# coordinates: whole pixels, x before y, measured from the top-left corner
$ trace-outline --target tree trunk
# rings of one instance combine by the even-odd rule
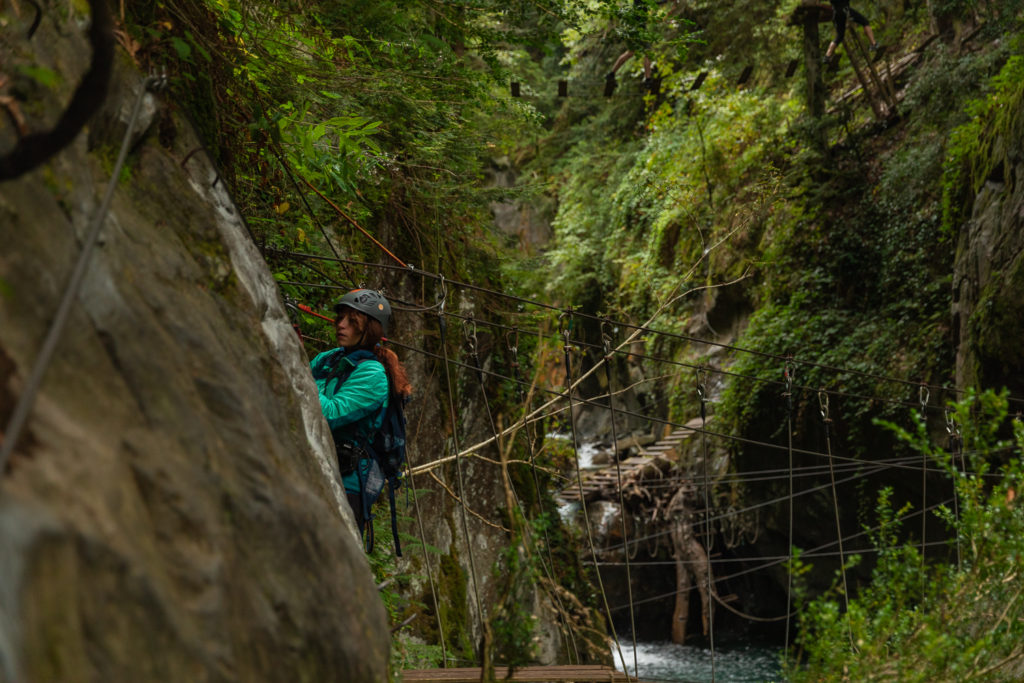
[[[712,603],[711,605],[710,577],[707,554],[694,535],[692,513],[685,503],[685,496],[694,492],[691,487],[682,487],[677,492],[667,507],[667,512],[672,522],[672,537],[676,562],[677,588],[675,607],[672,623],[672,641],[680,645],[684,642],[689,609],[689,594],[691,587],[695,582],[701,596],[702,610],[702,634],[708,635]]]
[[[691,576],[677,545],[676,558],[676,584],[677,590],[671,632],[672,642],[678,644],[684,644],[686,633],[686,625],[689,609],[689,594],[691,586]],[[673,539],[677,533],[673,528]]]
[[[819,119],[825,114],[825,94],[821,71],[821,56],[819,22],[818,14],[810,11],[805,17],[803,23],[803,42],[806,77],[805,92],[808,110],[815,119]]]

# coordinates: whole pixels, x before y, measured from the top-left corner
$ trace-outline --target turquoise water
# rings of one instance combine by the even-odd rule
[[[710,650],[667,642],[659,643],[637,643],[637,667],[639,671],[639,680],[652,682],[665,681],[695,683],[705,683],[713,680],[717,683],[749,683],[782,682],[778,650],[751,646],[716,648],[714,659],[714,672],[712,668],[712,658]],[[625,669],[615,652],[617,668],[634,675],[632,643],[622,642],[622,653],[626,661]]]

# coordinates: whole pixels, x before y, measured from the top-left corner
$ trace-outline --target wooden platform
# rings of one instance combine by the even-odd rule
[[[619,473],[617,473],[614,462],[599,469],[584,471],[581,476],[583,495],[587,501],[605,499],[615,499],[620,473],[624,480],[637,470],[650,465],[656,458],[664,458],[673,462],[678,460],[677,448],[695,434],[701,428],[701,418],[694,418],[664,438],[647,447],[640,447],[640,454],[626,459],[619,462]],[[578,501],[580,497],[580,487],[576,484],[571,484],[557,494],[563,501]]]
[[[635,681],[624,673],[605,666],[597,665],[568,665],[564,666],[537,666],[516,668],[509,679],[507,667],[495,667],[495,678],[499,681],[509,680],[517,682],[548,683],[627,683]],[[477,683],[481,678],[481,668],[450,668],[446,669],[430,669],[408,670],[402,672],[402,683],[409,683],[433,681],[441,681],[449,683]]]

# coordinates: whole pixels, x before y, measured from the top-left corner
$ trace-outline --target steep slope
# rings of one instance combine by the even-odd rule
[[[167,114],[157,97],[147,96],[142,136],[132,150],[82,287],[22,438],[0,479],[0,680],[383,680],[390,641],[384,612],[335,477],[332,450],[305,360],[271,279],[225,189],[187,124]],[[121,62],[103,115],[49,164],[0,188],[0,424],[6,424],[39,350],[107,181],[142,76]],[[56,119],[78,77],[89,49],[77,27],[47,20],[36,35],[38,67],[58,76],[54,88],[40,90],[29,114],[32,126]],[[2,149],[14,144],[10,127],[0,131]]]

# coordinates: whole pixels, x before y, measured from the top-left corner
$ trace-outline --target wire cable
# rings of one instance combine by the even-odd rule
[[[892,382],[910,386],[934,388],[941,391],[957,394],[963,392],[949,387],[941,387],[908,380],[830,366],[809,361],[802,361],[794,357],[756,351],[687,335],[652,329],[648,326],[639,326],[602,317],[583,314],[574,311],[574,315],[601,323],[633,329],[638,333],[642,332],[675,338],[693,343],[715,346],[736,352],[752,354],[763,357],[817,368],[838,374],[856,375],[882,382]],[[832,396],[849,398],[867,402],[880,402],[899,407],[918,407],[914,402],[886,396],[875,396],[839,390],[831,390]],[[563,311],[557,307],[472,285],[462,284],[466,288],[479,290],[519,302],[554,311]],[[727,377],[740,378],[764,384],[783,385],[782,381],[734,372],[718,368],[708,368],[708,371]],[[614,353],[622,353],[639,359],[675,365],[693,370],[697,365],[671,359],[624,351],[619,347]],[[280,284],[317,288],[346,289],[341,286],[281,280]],[[575,345],[600,351],[599,345],[574,339]],[[524,330],[529,334],[552,340],[558,338],[553,334]],[[385,264],[372,264],[349,260],[345,262],[381,268],[396,268]],[[796,385],[797,389],[809,394],[816,394],[817,387]],[[287,252],[298,256],[333,260],[328,258],[294,252]],[[497,323],[477,321],[482,324],[498,328],[507,327]],[[1024,403],[1024,398],[1008,397],[1009,402]],[[417,274],[425,276],[433,275],[424,271],[408,268]],[[942,411],[940,406],[928,406],[929,410]],[[459,314],[448,312],[449,316],[465,318]]]
[[[57,310],[23,390],[5,427],[0,445],[0,474],[2,474],[26,423],[45,375],[71,312],[90,262],[93,250],[105,221],[129,148],[144,97],[149,91],[166,84],[166,75],[147,77],[143,82],[134,102],[114,167],[98,210],[93,218]]]
[[[443,313],[444,303],[447,299],[447,292],[443,279],[441,283],[441,306],[438,312],[438,317],[440,344],[444,360],[444,372],[446,383],[446,392],[452,429],[452,436],[456,458],[454,464],[459,492],[460,501],[466,501],[462,470],[462,464],[459,458],[458,425],[454,402],[452,381],[448,361],[446,332],[447,326]],[[469,532],[468,515],[465,504],[460,504],[462,524],[467,550],[472,582],[472,586],[480,625],[484,629],[486,618],[481,601],[473,548],[473,539]]]
[[[891,382],[913,387],[925,386],[930,389],[960,395],[966,391],[953,387],[930,384],[919,381],[889,376],[801,359],[791,355],[773,353],[756,350],[690,335],[652,328],[647,325],[638,325],[574,310],[573,315],[599,323],[603,322],[640,332],[653,334],[701,345],[706,345],[734,352],[753,355],[782,362],[789,361],[794,364],[820,369],[834,374],[853,375],[881,382]],[[479,292],[558,313],[564,313],[567,309],[543,302],[469,283],[449,280],[450,285]],[[346,259],[336,259],[352,265],[371,268],[401,270],[414,273],[422,277],[440,279],[441,275],[411,267],[398,267],[388,264],[375,263]],[[308,258],[334,260],[330,257],[302,252],[288,252],[294,255]],[[1008,397],[1010,402],[1024,404],[1024,397]]]
[[[617,452],[613,453],[612,458],[615,465],[617,488],[619,496],[620,512],[619,516],[623,541],[623,554],[626,559],[625,569],[626,573],[627,593],[630,606],[629,615],[633,649],[634,672],[638,672],[638,649],[636,629],[635,611],[633,607],[632,575],[629,563],[628,542],[628,536],[626,523],[625,506],[621,467]],[[614,383],[610,357],[611,339],[607,331],[606,326],[602,326],[602,343],[606,355],[604,365],[608,390],[608,408],[610,415],[610,421],[612,442],[617,444],[616,417],[614,402]]]
[[[562,325],[566,394],[568,407],[568,423],[576,466],[577,482],[579,487],[581,508],[590,551],[593,561],[597,561],[596,550],[588,512],[585,499],[583,495],[578,443],[572,407],[572,389],[579,383],[572,380],[572,367],[570,353],[570,337],[572,320],[570,316],[569,323]],[[603,581],[600,572],[595,571],[598,586],[615,646],[621,660],[625,661],[612,617]]]

